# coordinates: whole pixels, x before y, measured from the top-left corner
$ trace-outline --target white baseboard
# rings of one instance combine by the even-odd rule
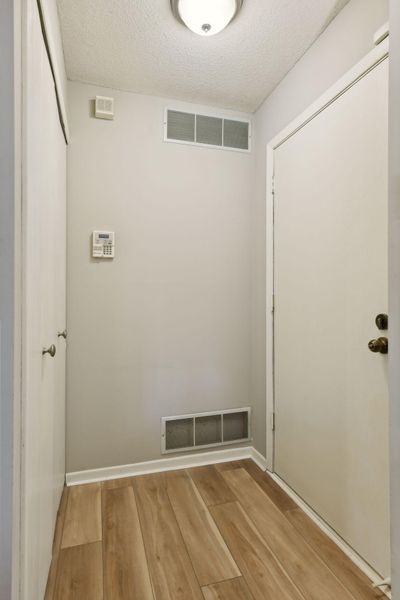
[[[247,447],[225,449],[200,453],[194,453],[182,456],[161,459],[126,465],[109,467],[68,473],[66,475],[66,485],[70,486],[140,475],[188,468],[198,466],[251,458],[261,469],[266,470],[266,460],[254,447],[246,446]]]
[[[264,471],[268,470],[267,469],[267,459],[259,452],[253,447],[251,449],[250,457],[257,465],[261,469]]]
[[[268,474],[283,490],[311,519],[352,561],[374,584],[379,583],[382,579],[380,575],[366,562],[322,519],[291,489],[279,476],[274,473],[268,472]],[[389,588],[380,588],[383,593],[391,599],[391,594]]]

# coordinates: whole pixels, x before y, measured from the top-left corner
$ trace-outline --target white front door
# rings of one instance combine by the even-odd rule
[[[24,91],[24,158],[23,231],[24,236],[23,313],[23,389],[22,542],[22,599],[27,600],[43,600],[51,558],[55,520],[65,475],[65,339],[56,335],[66,327],[65,299],[66,259],[66,146],[59,118],[54,83],[44,42],[36,2],[29,0],[27,7],[27,24],[28,36],[26,66],[26,85]],[[55,345],[56,355],[42,354],[43,349]]]
[[[275,472],[301,497],[351,546],[378,572],[385,576],[389,575],[388,386],[388,357],[384,354],[371,352],[367,343],[372,339],[388,336],[388,332],[378,330],[375,317],[388,311],[388,239],[387,234],[388,172],[388,60],[384,60],[275,150],[274,245],[275,337]]]

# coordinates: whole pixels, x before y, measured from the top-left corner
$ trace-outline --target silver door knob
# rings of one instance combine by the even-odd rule
[[[60,332],[58,332],[57,336],[59,337],[63,337],[65,340],[67,337],[67,330],[65,329],[64,331]]]
[[[53,343],[48,349],[44,348],[42,351],[42,355],[48,354],[52,357],[54,357],[56,353],[56,347]]]

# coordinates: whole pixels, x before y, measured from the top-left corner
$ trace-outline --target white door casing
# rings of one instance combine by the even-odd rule
[[[389,569],[387,357],[374,355],[367,350],[368,340],[379,335],[374,323],[375,314],[387,311],[387,61],[381,62],[388,54],[387,44],[382,44],[270,144],[268,151],[268,315],[267,415],[270,427],[270,415],[275,411],[275,452],[270,428],[267,452],[269,468],[273,469],[378,572],[387,576]],[[275,292],[275,316],[272,299]]]

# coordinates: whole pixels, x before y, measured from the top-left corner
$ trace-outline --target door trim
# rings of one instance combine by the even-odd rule
[[[2,134],[0,138],[0,151],[2,158],[0,184],[1,199],[0,214],[0,231],[3,241],[1,252],[0,277],[0,407],[1,414],[0,425],[1,450],[0,462],[0,598],[19,599],[20,562],[20,528],[21,508],[20,485],[21,433],[21,263],[22,242],[21,207],[22,181],[21,158],[22,147],[21,130],[21,105],[22,83],[21,58],[21,0],[5,0],[0,5],[0,49],[2,59],[0,63],[0,78],[3,84],[0,90],[2,111],[0,119]]]
[[[275,411],[274,388],[274,154],[275,150],[331,105],[362,78],[388,57],[389,53],[389,39],[387,38],[369,53],[302,113],[278,134],[267,144],[266,213],[266,420],[266,454],[267,468],[270,472],[274,472],[274,418]]]
[[[55,91],[60,121],[66,144],[69,144],[69,134],[68,119],[66,105],[66,99],[63,93],[63,88],[61,83],[62,75],[60,72],[60,67],[57,61],[56,43],[55,43],[52,26],[48,8],[46,3],[41,0],[36,0],[40,19],[43,37],[55,87]]]

